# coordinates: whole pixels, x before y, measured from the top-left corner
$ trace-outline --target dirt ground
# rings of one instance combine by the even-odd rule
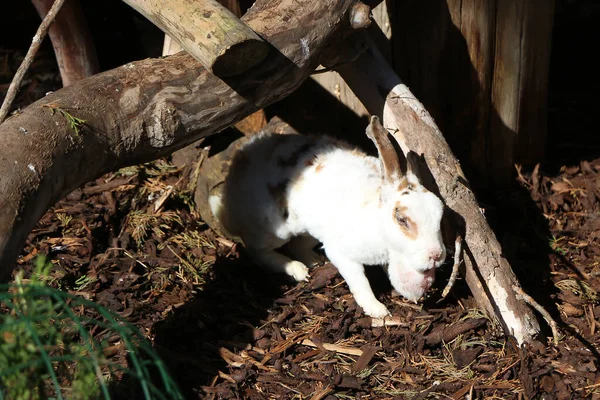
[[[74,191],[48,211],[30,235],[18,264],[28,270],[37,254],[47,254],[55,266],[49,284],[98,302],[134,323],[152,342],[189,398],[226,399],[380,399],[397,398],[600,399],[600,295],[600,157],[600,151],[580,131],[590,128],[581,120],[573,140],[560,140],[569,125],[590,103],[576,104],[567,88],[555,83],[551,105],[551,159],[539,168],[519,168],[513,189],[481,196],[482,206],[525,290],[547,309],[559,325],[560,342],[553,345],[549,326],[540,319],[544,331],[539,344],[520,348],[477,308],[464,282],[460,279],[448,298],[440,302],[440,293],[450,272],[450,261],[438,273],[436,284],[425,301],[416,305],[394,295],[384,274],[377,268],[370,268],[370,278],[379,298],[402,323],[393,327],[372,327],[370,318],[363,316],[335,268],[326,262],[312,270],[310,282],[295,284],[284,277],[264,273],[248,261],[241,247],[212,233],[193,208],[194,181],[188,178],[201,161],[203,152],[199,148],[187,165],[179,166],[177,160],[165,159],[111,173]],[[60,85],[50,51],[39,55],[17,101],[23,106]],[[24,52],[23,48],[0,48],[0,91],[2,95]]]

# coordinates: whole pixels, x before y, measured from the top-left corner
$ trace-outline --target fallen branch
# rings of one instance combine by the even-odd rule
[[[461,256],[462,254],[462,236],[457,236],[455,243],[454,261],[451,275],[446,286],[441,294],[441,298],[438,302],[446,298],[453,286],[459,274],[459,267],[462,262]]]
[[[386,317],[384,318],[372,318],[371,326],[374,327],[391,327],[396,326],[407,327],[411,325],[399,317]]]
[[[444,325],[437,325],[432,332],[425,337],[425,342],[429,345],[437,345],[441,343],[448,343],[450,342],[460,335],[483,326],[487,323],[487,319],[483,318],[471,318],[464,320],[448,326]]]
[[[384,125],[395,137],[405,153],[411,150],[424,156],[426,164],[421,171],[425,186],[441,195],[447,207],[449,220],[453,225],[452,229],[464,237],[463,247],[465,251],[466,280],[478,304],[498,319],[506,334],[513,335],[520,344],[534,340],[539,332],[539,325],[531,309],[518,299],[513,287],[519,287],[518,282],[503,253],[500,245],[482,213],[459,164],[432,118],[423,106],[403,83],[366,36],[356,38],[357,48],[365,49],[362,55],[352,63],[339,65],[338,72],[372,115],[383,115]],[[334,64],[340,60],[333,59]]]
[[[73,190],[105,173],[125,166],[149,161],[168,154],[197,140],[220,131],[259,109],[283,98],[295,90],[319,64],[326,43],[339,40],[339,36],[351,30],[347,14],[357,0],[339,0],[305,1],[300,8],[297,0],[258,0],[242,19],[272,47],[266,60],[242,76],[228,79],[227,83],[211,74],[190,56],[182,53],[166,58],[142,60],[90,77],[53,93],[27,107],[0,125],[0,233],[0,280],[8,280],[28,233],[51,205]],[[41,107],[46,104],[53,104],[84,123],[79,134],[75,135],[63,114]],[[280,16],[287,15],[286,22]]]
[[[16,73],[12,80],[3,103],[0,109],[0,124],[4,121],[17,94],[24,76],[33,61],[36,54],[43,40],[46,36],[50,27],[65,1],[66,0],[56,0],[44,18],[33,38],[31,45]]]
[[[522,299],[528,304],[540,313],[544,319],[550,327],[553,335],[553,343],[558,346],[559,343],[559,335],[556,321],[552,318],[548,311],[545,309],[530,296],[523,291],[523,289],[515,285],[513,288],[517,294],[517,297]]]

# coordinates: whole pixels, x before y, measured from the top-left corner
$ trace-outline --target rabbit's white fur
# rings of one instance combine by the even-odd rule
[[[398,173],[386,180],[381,160],[352,149],[346,144],[327,137],[310,137],[298,135],[259,134],[249,141],[237,154],[233,163],[222,194],[209,199],[212,211],[228,231],[241,237],[249,253],[256,262],[273,270],[285,272],[299,281],[307,280],[309,276],[307,265],[315,263],[315,255],[312,250],[317,240],[322,243],[326,254],[345,279],[357,302],[368,316],[379,318],[389,315],[387,308],[376,299],[365,275],[363,265],[388,265],[387,271],[393,287],[407,299],[418,300],[433,283],[436,268],[444,261],[445,252],[440,229],[443,205],[439,198],[423,187],[412,173]],[[275,250],[289,242],[290,251],[295,261]]]

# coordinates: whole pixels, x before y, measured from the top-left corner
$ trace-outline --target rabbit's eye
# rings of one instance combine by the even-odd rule
[[[400,210],[396,210],[396,216],[395,216],[397,221],[402,227],[406,229],[410,229],[410,225],[407,217],[403,216],[399,211]]]

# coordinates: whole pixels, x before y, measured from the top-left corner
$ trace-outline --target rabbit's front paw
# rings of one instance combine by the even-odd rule
[[[367,315],[373,318],[383,318],[391,315],[387,308],[379,301],[375,300],[366,304],[360,304],[364,311]]]
[[[298,261],[290,261],[286,266],[285,270],[288,275],[294,278],[297,282],[304,281],[308,281],[309,271],[307,267],[302,263]]]

